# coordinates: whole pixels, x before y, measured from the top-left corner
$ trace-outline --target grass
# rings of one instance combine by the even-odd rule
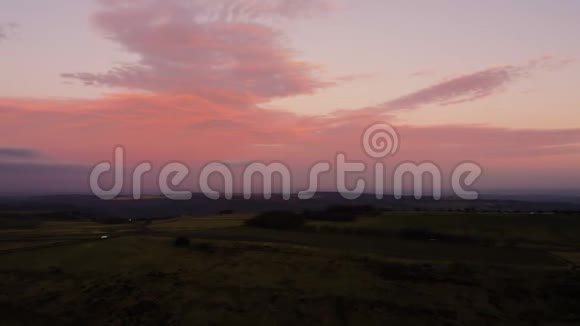
[[[252,215],[244,215],[238,214],[236,215],[229,215],[226,217],[220,216],[198,217],[187,217],[187,216],[166,220],[156,221],[149,226],[150,230],[169,232],[183,232],[201,230],[209,229],[239,227],[243,225],[244,221],[252,217]]]
[[[21,249],[26,248],[33,248],[41,246],[46,246],[51,245],[56,243],[58,242],[52,241],[0,241],[0,252],[4,251],[8,251]]]
[[[543,324],[576,325],[580,322],[580,273],[569,270],[564,260],[577,263],[579,251],[570,236],[577,228],[576,216],[543,215],[539,216],[464,213],[418,213],[391,213],[376,217],[363,217],[351,223],[308,222],[312,226],[376,230],[395,233],[406,228],[424,228],[443,233],[455,232],[502,241],[516,236],[531,241],[552,242],[568,246],[567,251],[553,251],[550,246],[538,244],[535,248],[510,247],[472,243],[453,244],[440,241],[415,241],[394,236],[368,236],[357,234],[269,230],[242,226],[249,215],[212,216],[204,218],[182,217],[145,223],[106,225],[89,222],[43,222],[31,227],[3,227],[0,231],[0,325],[77,325],[224,325],[228,324],[253,325],[385,325],[459,325],[522,325]],[[174,247],[176,236],[191,237],[192,244],[184,248]],[[112,236],[105,240],[99,238],[104,234]]]
[[[0,228],[0,240],[13,239],[20,239],[28,237],[39,238],[97,238],[103,235],[113,235],[141,231],[145,225],[143,221],[135,221],[134,223],[118,224],[103,224],[87,221],[42,221],[33,225],[29,223],[21,223],[29,227],[24,228],[20,227],[14,227],[15,223]],[[182,217],[164,220],[157,220],[146,227],[155,231],[174,232],[198,230],[202,229],[223,228],[241,226],[246,218],[250,217],[246,215],[234,215],[226,217],[215,216],[203,217]]]
[[[232,228],[220,230],[208,230],[192,233],[192,237],[211,239],[221,239],[235,241],[247,241],[269,243],[284,243],[305,246],[326,248],[345,252],[366,253],[378,254],[383,256],[426,261],[466,261],[490,264],[546,265],[551,266],[563,264],[560,260],[554,258],[545,251],[533,249],[488,247],[476,245],[458,245],[433,242],[413,241],[390,237],[372,237],[357,235],[325,234],[280,231],[252,228]]]
[[[24,320],[37,325],[51,324],[122,325],[185,325],[236,324],[269,325],[273,324],[362,325],[389,323],[399,325],[426,324],[434,325],[457,324],[516,324],[548,307],[564,300],[551,292],[564,281],[567,273],[540,269],[498,268],[476,265],[403,263],[370,256],[276,244],[245,243],[226,241],[210,241],[213,251],[199,250],[195,243],[189,248],[177,248],[172,245],[172,238],[156,237],[125,237],[109,240],[33,251],[11,253],[0,257],[0,307],[5,325],[20,324]],[[540,303],[529,299],[531,293],[551,293]],[[548,314],[541,315],[542,320],[567,321],[562,317]],[[578,303],[569,301],[567,307],[576,308]],[[579,318],[577,313],[566,318]]]
[[[379,231],[395,233],[405,229],[424,229],[439,233],[457,235],[476,239],[491,240],[497,242],[530,242],[576,246],[580,246],[580,238],[576,235],[580,234],[580,216],[576,215],[542,214],[535,215],[511,213],[507,214],[489,213],[430,212],[394,212],[375,217],[360,217],[353,223],[338,223],[313,221],[308,224],[315,227],[330,227],[338,229],[349,229]]]
[[[0,240],[37,240],[41,239],[48,240],[86,239],[98,238],[103,235],[113,235],[137,231],[137,226],[129,224],[115,225],[106,225],[89,222],[45,222],[32,229],[0,229]]]
[[[178,249],[171,246],[171,238],[140,238],[136,237],[58,248],[43,249],[38,251],[10,254],[3,257],[0,272],[3,276],[3,288],[10,292],[17,284],[27,289],[10,297],[13,302],[42,299],[55,292],[68,294],[52,299],[58,302],[45,303],[42,312],[50,319],[62,313],[63,307],[79,307],[75,302],[79,296],[87,300],[89,296],[116,297],[115,304],[109,307],[97,302],[95,309],[114,309],[119,306],[124,310],[117,313],[123,316],[129,314],[125,309],[129,310],[136,305],[138,287],[143,289],[146,298],[155,293],[155,306],[166,306],[178,311],[186,310],[183,320],[202,320],[224,315],[223,320],[234,322],[240,318],[238,312],[227,307],[239,306],[249,311],[252,305],[271,301],[270,297],[262,301],[267,296],[291,294],[292,300],[299,301],[299,289],[308,290],[313,297],[338,295],[351,297],[372,296],[374,280],[369,272],[358,270],[348,263],[337,263],[338,270],[332,272],[333,277],[320,281],[318,277],[326,265],[321,263],[330,257],[309,253],[303,254],[295,249],[282,249],[274,247],[236,246],[219,247],[219,251],[214,255],[189,249]],[[113,285],[119,283],[126,287],[130,293],[120,295]],[[90,311],[93,307],[86,304],[82,314],[95,315]],[[189,292],[183,290],[184,285],[195,291]],[[260,321],[258,310],[253,317]],[[179,303],[175,301],[175,296],[180,296]],[[219,314],[208,313],[219,309]],[[24,282],[34,278],[34,283]],[[104,324],[111,321],[100,319]],[[152,317],[152,323],[158,319]]]
[[[343,234],[319,232],[290,232],[244,227],[244,223],[252,215],[238,215],[198,217],[182,217],[164,220],[158,220],[148,225],[138,222],[132,224],[104,225],[91,222],[45,222],[33,229],[0,229],[0,253],[3,249],[13,249],[26,245],[21,243],[27,240],[51,242],[73,240],[96,240],[105,235],[113,237],[135,234],[153,234],[169,236],[188,235],[199,238],[294,244],[349,252],[378,254],[383,256],[428,261],[469,261],[492,264],[549,265],[558,265],[563,262],[549,253],[553,249],[540,246],[533,248],[521,248],[490,245],[485,247],[477,243],[469,244],[456,244],[439,241],[415,241],[399,238],[396,233],[407,228],[426,229],[442,233],[468,235],[477,238],[493,238],[497,244],[517,235],[519,239],[553,241],[564,244],[571,244],[569,238],[561,234],[575,231],[577,216],[545,215],[541,216],[462,213],[390,213],[375,217],[362,217],[351,223],[321,222],[309,222],[309,226],[316,228],[324,227],[333,229],[356,230],[353,234]],[[366,236],[364,230],[385,232],[385,236]],[[539,230],[546,226],[556,224],[563,226],[546,228],[543,238]],[[524,224],[524,219],[530,222],[523,227],[515,228],[515,225]]]

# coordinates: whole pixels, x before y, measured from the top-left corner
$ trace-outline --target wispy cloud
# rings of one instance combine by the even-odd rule
[[[0,147],[0,159],[34,159],[38,158],[42,156],[41,152],[37,150],[28,148],[10,148]]]
[[[442,82],[395,99],[385,103],[384,107],[389,110],[404,110],[415,109],[421,106],[429,104],[439,104],[444,105],[456,102],[466,102],[489,96],[499,91],[504,87],[515,79],[519,78],[521,71],[517,67],[507,66],[502,67],[492,68],[458,77]]]
[[[413,72],[409,75],[412,77],[423,77],[432,76],[438,73],[436,69],[428,68],[424,68],[426,69],[421,69]]]
[[[18,26],[16,23],[0,23],[0,41],[7,39],[10,35]]]
[[[378,107],[388,110],[410,110],[419,108],[426,105],[448,105],[466,102],[470,102],[497,94],[503,91],[508,87],[519,80],[527,77],[541,70],[552,69],[558,68],[575,62],[575,59],[559,58],[551,56],[545,56],[538,59],[534,59],[523,65],[518,66],[508,65],[493,67],[479,71],[454,77],[433,85],[389,101]]]
[[[0,175],[5,174],[13,174],[15,173],[31,175],[37,174],[38,175],[52,173],[67,173],[74,174],[78,175],[83,172],[86,173],[90,170],[88,166],[77,164],[53,163],[26,163],[0,162]]]

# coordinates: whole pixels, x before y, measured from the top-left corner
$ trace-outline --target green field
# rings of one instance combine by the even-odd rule
[[[330,227],[340,229],[370,230],[375,231],[380,230],[386,233],[399,231],[405,229],[423,229],[445,234],[451,234],[497,242],[520,242],[524,244],[537,243],[560,245],[580,246],[580,215],[547,214],[481,213],[442,212],[398,212],[394,213],[385,213],[377,217],[360,217],[353,223],[311,222],[315,227]]]
[[[83,222],[41,221],[30,227],[4,225],[0,232],[0,325],[238,325],[322,325],[577,325],[580,321],[580,273],[571,269],[577,259],[579,250],[570,234],[578,226],[573,216],[532,216],[520,231],[512,230],[513,226],[526,220],[527,215],[514,215],[501,219],[501,215],[442,213],[389,213],[381,216],[363,217],[350,223],[310,222],[304,230],[283,231],[245,227],[244,223],[251,215],[210,216],[203,218],[187,217],[112,225]],[[407,228],[426,228],[442,234],[458,232],[463,235],[494,240],[490,242],[456,243],[410,240],[396,235]],[[193,242],[187,247],[175,247],[174,241],[177,236],[186,236]],[[520,244],[507,246],[504,242],[516,235]],[[538,231],[545,225],[554,225],[543,233]],[[385,231],[366,235],[365,230]]]
[[[156,231],[173,232],[184,232],[201,230],[239,227],[243,225],[245,220],[252,217],[252,215],[237,215],[233,216],[223,217],[218,216],[202,217],[184,217],[166,220],[158,221],[149,226],[149,228]]]

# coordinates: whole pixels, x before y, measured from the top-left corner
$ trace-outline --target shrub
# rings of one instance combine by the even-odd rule
[[[215,252],[215,249],[212,243],[206,242],[201,242],[194,245],[195,249],[206,253],[210,253],[210,254]]]
[[[297,229],[303,227],[305,223],[304,216],[298,215],[294,212],[290,211],[274,211],[270,212],[266,212],[246,221],[245,223],[247,226],[264,228],[275,229]]]
[[[175,239],[174,244],[177,247],[189,247],[191,242],[189,238],[184,236],[180,236]]]
[[[328,213],[349,213],[355,215],[377,215],[381,211],[371,205],[335,205],[327,208],[326,211]]]
[[[305,219],[322,221],[341,222],[354,222],[359,215],[370,216],[375,216],[381,213],[379,210],[372,206],[368,205],[332,205],[334,206],[329,206],[326,210],[318,212],[305,211],[302,215],[303,215]]]
[[[426,229],[414,228],[405,228],[400,231],[400,236],[405,239],[418,240],[429,240],[435,238],[435,234],[431,231]]]
[[[101,218],[96,221],[101,224],[112,225],[127,224],[128,222],[129,221],[123,218],[111,217],[104,217],[106,218]]]
[[[354,222],[356,219],[356,215],[350,212],[346,212],[334,211],[331,212],[327,211],[321,212],[311,212],[303,213],[304,218],[310,220],[320,221],[343,222]]]
[[[467,236],[452,234],[434,232],[430,230],[426,229],[416,228],[404,228],[399,233],[400,237],[411,240],[435,240],[443,242],[452,243],[476,243],[477,239]]]

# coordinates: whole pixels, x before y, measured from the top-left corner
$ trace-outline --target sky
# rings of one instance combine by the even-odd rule
[[[78,192],[87,190],[88,170],[97,163],[111,159],[116,145],[125,147],[129,166],[148,160],[157,168],[174,161],[184,162],[195,170],[214,160],[239,166],[252,161],[281,161],[292,167],[296,184],[302,184],[309,166],[324,159],[332,161],[338,152],[346,153],[349,159],[373,163],[377,160],[364,154],[360,141],[366,127],[383,121],[395,126],[400,138],[400,151],[383,162],[391,168],[404,161],[432,161],[447,171],[462,161],[475,161],[486,171],[477,185],[484,190],[579,190],[580,180],[580,91],[580,43],[575,31],[580,30],[580,1],[526,0],[517,1],[277,0],[0,0],[0,193]],[[330,177],[321,181],[327,191],[336,187]]]

